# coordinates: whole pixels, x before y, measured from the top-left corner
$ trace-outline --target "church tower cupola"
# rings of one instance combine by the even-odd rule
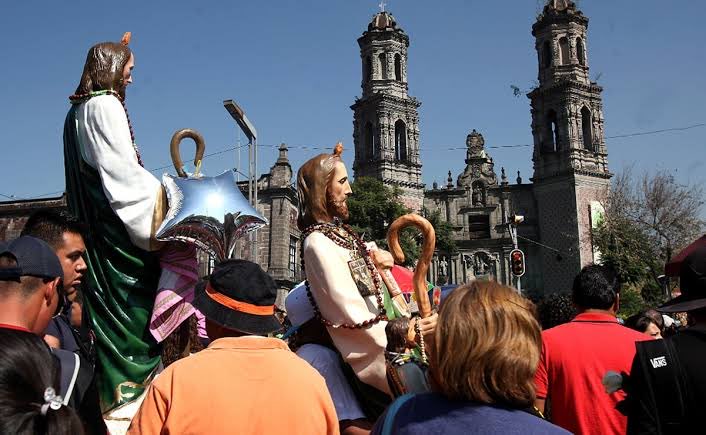
[[[398,25],[391,13],[383,10],[373,16],[366,30],[358,40],[360,51],[362,70],[361,88],[362,94],[351,107],[354,112],[354,131],[355,157],[353,168],[356,177],[363,176],[376,178],[387,185],[399,188],[401,201],[413,211],[420,211],[422,207],[424,186],[421,181],[421,163],[419,153],[419,122],[418,109],[421,104],[418,100],[408,95],[407,68],[409,37]]]
[[[587,36],[588,20],[571,0],[549,0],[532,27],[532,33],[535,37],[538,56],[539,86],[529,93],[532,109],[532,128],[534,139],[534,180],[577,171],[593,174],[600,177],[609,177],[603,124],[602,89],[597,83],[590,81],[587,48]]]
[[[539,74],[538,79],[541,85],[566,77],[573,79],[585,84],[589,84],[588,69],[588,60],[586,48],[586,33],[589,21],[571,0],[550,0],[545,6],[532,28],[532,33],[536,40],[536,49],[538,54]]]

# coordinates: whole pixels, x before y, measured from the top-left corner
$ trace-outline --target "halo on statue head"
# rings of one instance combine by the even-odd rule
[[[125,32],[121,39],[120,43],[125,46],[128,46],[130,42],[131,38],[131,32],[127,31],[129,32]]]
[[[333,156],[341,158],[340,157],[342,153],[344,148],[342,142],[337,142],[337,143],[334,148],[333,152]]]

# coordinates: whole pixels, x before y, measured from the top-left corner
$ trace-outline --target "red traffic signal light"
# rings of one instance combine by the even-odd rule
[[[510,254],[510,263],[511,273],[515,276],[520,277],[524,275],[525,271],[525,260],[524,253],[518,249],[513,249]]]

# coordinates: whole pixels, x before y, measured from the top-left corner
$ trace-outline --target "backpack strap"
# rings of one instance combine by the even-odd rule
[[[59,363],[60,373],[60,395],[62,396],[64,405],[68,405],[71,397],[73,393],[81,364],[79,356],[75,353],[59,349],[51,349],[52,353]]]
[[[381,431],[381,435],[391,435],[394,424],[394,420],[397,413],[404,403],[405,403],[415,395],[411,393],[408,393],[401,396],[394,401],[387,410]]]
[[[672,342],[668,339],[661,340],[649,340],[636,343],[636,351],[643,370],[652,402],[655,403],[658,414],[659,425],[663,431],[667,428],[678,428],[686,421],[688,402],[688,388],[682,368]]]

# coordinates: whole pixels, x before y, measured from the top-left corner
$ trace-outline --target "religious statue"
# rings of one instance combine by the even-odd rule
[[[400,313],[390,301],[390,295],[379,271],[393,267],[393,259],[389,252],[374,248],[364,242],[346,222],[349,216],[347,198],[352,193],[346,168],[341,158],[343,146],[339,143],[332,154],[321,154],[304,163],[298,172],[297,183],[299,202],[298,226],[302,233],[302,261],[306,278],[306,288],[316,316],[325,326],[335,346],[346,364],[350,366],[355,376],[353,383],[355,389],[372,401],[380,401],[389,403],[391,391],[387,381],[384,353],[387,341],[385,329],[388,319],[399,317]],[[420,328],[424,335],[433,330],[436,320],[436,315],[420,320]]]
[[[473,191],[472,197],[472,201],[474,206],[482,206],[483,204],[483,193],[476,187]]]
[[[103,410],[109,411],[140,396],[160,363],[160,347],[151,330],[150,322],[158,287],[179,285],[192,288],[196,280],[196,261],[194,248],[174,243],[167,249],[153,237],[166,212],[166,201],[162,183],[144,168],[125,105],[126,89],[131,82],[135,58],[128,45],[130,34],[126,33],[121,42],[103,42],[90,48],[78,87],[70,98],[71,106],[64,125],[64,152],[67,199],[69,211],[87,225],[89,234],[86,240],[87,281],[84,290],[85,308],[90,311],[97,342],[96,376]],[[172,265],[179,263],[178,271],[163,266],[166,257]],[[182,274],[193,266],[193,273]]]
[[[439,272],[440,276],[447,277],[448,275],[448,263],[445,258],[441,258],[439,262]]]

